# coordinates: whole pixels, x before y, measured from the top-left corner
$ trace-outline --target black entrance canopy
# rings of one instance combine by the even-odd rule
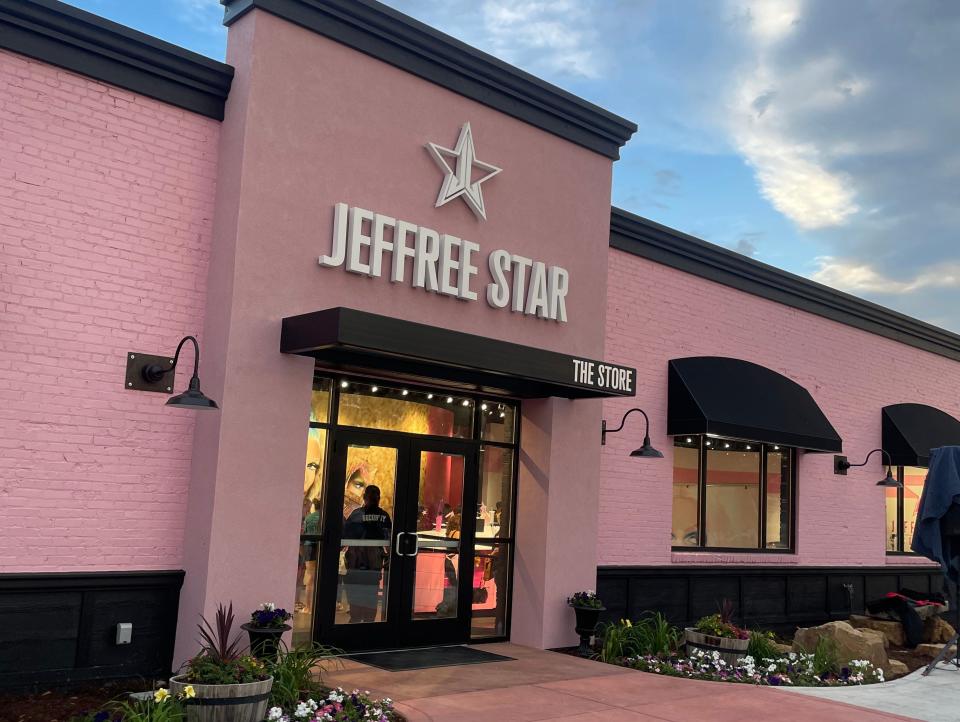
[[[890,455],[892,465],[925,467],[929,465],[930,450],[941,446],[960,445],[960,421],[935,407],[913,403],[903,403],[884,407],[882,411],[882,446]]]
[[[466,388],[489,392],[505,392],[520,398],[542,398],[547,397],[584,398],[635,395],[636,369],[621,366],[369,313],[339,307],[282,319],[281,352],[313,357],[329,367],[362,372],[372,372],[428,381],[445,380]]]
[[[813,451],[838,452],[842,450],[842,440],[806,389],[790,379],[767,368],[743,360],[721,357],[691,357],[669,360],[667,435],[708,434],[792,446]]]

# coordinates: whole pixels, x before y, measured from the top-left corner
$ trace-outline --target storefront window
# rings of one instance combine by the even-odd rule
[[[311,640],[313,611],[316,594],[317,570],[322,529],[324,474],[326,463],[327,429],[310,427],[307,438],[307,451],[304,473],[303,500],[301,514],[301,533],[293,625],[293,640],[295,645]]]
[[[314,423],[327,423],[329,419],[332,380],[327,378],[316,378],[314,383],[311,400],[311,414],[310,421]]]
[[[506,632],[506,620],[512,548],[512,544],[483,541],[477,539],[473,570],[471,638],[476,639],[504,636]]]
[[[919,505],[927,472],[927,469],[919,467],[899,467],[896,474],[903,485],[902,488],[885,488],[886,510],[887,552],[910,552],[919,509]]]
[[[481,401],[480,408],[481,438],[488,441],[510,444],[514,443],[515,415],[514,407],[503,402]]]
[[[512,448],[487,444],[482,447],[476,528],[476,537],[481,538],[510,538],[512,533],[512,522],[511,518],[512,502],[514,453]]]
[[[409,388],[342,380],[340,386],[337,425],[428,435],[462,438],[471,438],[473,429],[474,399],[446,392],[432,392]]]
[[[674,438],[672,545],[676,548],[726,549],[758,550],[763,549],[792,549],[794,450],[778,445],[702,436],[679,436]]]
[[[671,538],[673,546],[699,546],[699,437],[677,437],[675,440],[673,480],[672,533]]]

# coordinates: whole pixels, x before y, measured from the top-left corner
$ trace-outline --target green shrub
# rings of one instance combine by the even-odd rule
[[[829,675],[837,675],[841,670],[838,648],[836,641],[832,638],[828,637],[819,637],[813,653],[813,660],[812,660],[814,671],[818,676]]]
[[[290,649],[284,646],[279,649],[275,659],[267,661],[267,670],[274,679],[269,705],[286,709],[296,708],[298,702],[311,696],[321,699],[323,690],[321,683],[324,666],[340,651],[334,648],[312,643]]]
[[[775,646],[774,637],[771,632],[767,632],[751,631],[747,652],[748,655],[754,658],[758,663],[763,660],[768,659],[775,659],[781,656],[779,649]]]
[[[681,644],[682,639],[680,630],[672,626],[661,613],[647,613],[636,622],[621,619],[619,623],[603,625],[600,632],[600,649],[597,656],[601,661],[611,662],[628,657],[652,655],[669,655],[674,653]]]

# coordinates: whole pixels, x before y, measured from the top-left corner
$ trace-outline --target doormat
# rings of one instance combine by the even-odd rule
[[[435,647],[348,654],[345,658],[389,671],[401,671],[502,661],[512,661],[514,658],[466,646]]]

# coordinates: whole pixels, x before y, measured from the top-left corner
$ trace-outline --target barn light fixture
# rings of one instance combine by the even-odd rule
[[[877,486],[898,488],[903,486],[892,474],[892,462],[889,453],[882,449],[879,448],[869,451],[863,463],[854,464],[850,463],[846,456],[838,455],[834,455],[834,474],[846,475],[848,469],[851,468],[865,466],[874,453],[880,452],[886,460],[887,465],[887,469],[885,478],[875,483]]]
[[[602,420],[602,428],[601,445],[606,445],[606,437],[608,433],[616,433],[621,431],[629,414],[636,411],[642,414],[646,422],[646,428],[642,446],[630,453],[630,457],[657,458],[662,458],[663,454],[652,446],[649,437],[649,419],[646,413],[640,408],[632,408],[625,413],[619,426],[614,429],[608,429],[606,420]]]
[[[127,363],[125,389],[171,393],[173,389],[174,375],[182,348],[189,340],[195,348],[194,368],[187,390],[170,398],[165,405],[195,410],[218,409],[218,404],[204,395],[200,389],[200,383],[198,374],[199,360],[199,346],[194,336],[186,336],[179,343],[173,358],[135,353],[127,353]]]

